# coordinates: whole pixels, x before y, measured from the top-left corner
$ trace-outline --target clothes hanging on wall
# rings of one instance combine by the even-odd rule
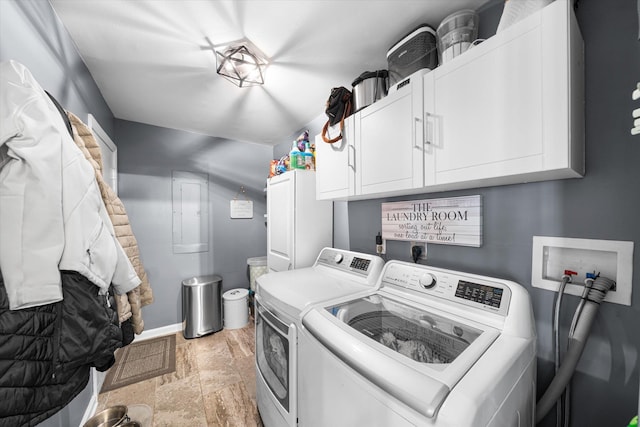
[[[101,197],[93,169],[70,137],[61,116],[52,102],[25,66],[14,61],[0,63],[0,207],[0,264],[11,309],[16,310],[55,302],[63,298],[59,270],[77,271],[87,278],[105,294],[112,284],[117,294],[124,294],[138,286],[140,281],[131,263],[114,235],[114,230]]]
[[[63,299],[59,302],[11,311],[1,272],[0,274],[0,426],[12,426],[34,425],[49,417],[64,407],[85,388],[89,378],[89,371],[92,366],[103,372],[114,364],[114,351],[122,345],[122,334],[118,325],[117,315],[107,302],[107,295],[98,295],[98,288],[78,272],[60,271]]]
[[[104,179],[102,173],[102,158],[99,144],[86,124],[71,112],[66,112],[72,127],[74,141],[85,157],[95,170],[95,175],[103,201],[115,230],[115,235],[128,257],[141,281],[140,285],[124,295],[116,295],[116,300],[120,322],[130,319],[134,334],[140,334],[144,329],[144,324],[141,312],[141,308],[153,302],[153,293],[145,270],[140,257],[137,241],[131,227],[130,222],[123,203]]]
[[[86,387],[91,366],[103,372],[114,364],[114,351],[123,345],[123,334],[115,307],[114,292],[124,296],[141,283],[131,262],[117,238],[95,176],[96,172],[75,143],[70,120],[59,103],[42,89],[25,66],[14,61],[0,62],[0,236],[0,383],[0,426],[35,425],[61,409]]]

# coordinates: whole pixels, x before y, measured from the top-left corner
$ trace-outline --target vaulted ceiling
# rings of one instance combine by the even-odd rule
[[[351,87],[351,82],[363,72],[387,68],[386,54],[389,48],[415,27],[425,23],[435,28],[449,14],[465,8],[479,9],[488,0],[126,0],[49,0],[71,35],[111,110],[117,118],[229,139],[277,145],[322,114],[331,88],[337,86]],[[216,59],[212,47],[248,37],[269,59],[264,86],[239,88],[215,73]]]

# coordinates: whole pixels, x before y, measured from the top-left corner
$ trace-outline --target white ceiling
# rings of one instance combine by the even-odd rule
[[[70,33],[91,73],[116,118],[189,131],[222,138],[275,145],[281,143],[323,113],[326,100],[333,86],[350,87],[353,80],[363,72],[387,68],[386,51],[411,30],[423,23],[436,27],[447,14],[466,8],[478,9],[486,0],[152,0],[49,0]],[[270,64],[266,72],[264,86],[239,88],[215,73],[216,61],[211,45],[219,45],[247,37],[269,58]]]

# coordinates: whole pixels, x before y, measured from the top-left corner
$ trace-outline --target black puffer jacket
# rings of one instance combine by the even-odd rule
[[[114,363],[114,351],[122,345],[122,335],[115,310],[110,307],[105,297],[97,295],[99,289],[78,272],[61,271],[64,301],[53,304],[13,311],[9,310],[8,299],[0,273],[0,427],[32,426],[38,424],[61,409],[86,387],[88,380],[90,367],[94,365],[99,370],[107,370]]]

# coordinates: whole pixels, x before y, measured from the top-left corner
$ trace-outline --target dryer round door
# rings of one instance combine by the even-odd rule
[[[292,380],[292,375],[295,368],[294,364],[295,352],[295,326],[283,323],[257,302],[256,331],[256,361],[259,372],[271,392],[272,396],[281,406],[284,411],[288,413],[290,409],[290,401],[291,391],[295,386]]]

